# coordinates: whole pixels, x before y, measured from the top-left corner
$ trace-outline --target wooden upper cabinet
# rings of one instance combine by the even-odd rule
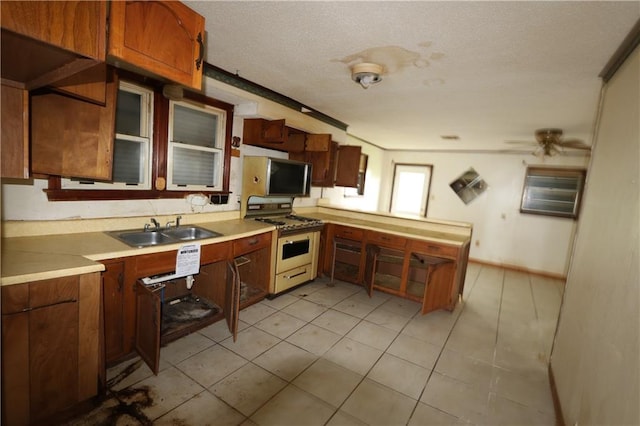
[[[337,186],[354,187],[358,187],[358,176],[360,168],[361,150],[360,146],[343,145],[338,147],[338,155],[336,172],[335,185]]]
[[[112,180],[113,149],[115,130],[115,116],[118,82],[114,72],[109,72],[107,78],[106,105],[102,106],[81,101],[54,93],[31,96],[31,159],[32,173],[103,180]]]
[[[204,42],[205,34],[205,19],[182,3],[173,1],[112,1],[110,6],[108,56],[119,66],[125,67],[132,64],[134,71],[145,71],[201,91],[205,48]]]
[[[106,59],[106,1],[0,1],[2,36],[2,78],[22,83],[27,90],[45,86],[90,67]]]
[[[305,144],[305,151],[312,152],[327,152],[331,150],[332,144],[332,134],[307,134]]]
[[[0,4],[2,16],[2,28],[64,49],[86,57],[104,61],[105,57],[106,15],[106,1],[7,1]]]
[[[335,160],[338,147],[338,142],[331,142],[330,146],[328,150],[306,151],[302,153],[290,153],[289,158],[294,160],[305,161],[312,164],[312,175],[311,182],[313,186],[324,187],[333,187],[334,183],[336,162]]]
[[[2,124],[1,128],[0,147],[2,153],[1,157],[0,174],[1,177],[18,178],[24,179],[29,177],[29,104],[28,91],[18,88],[2,84],[0,92],[1,96],[0,120]]]
[[[287,152],[304,152],[305,147],[306,133],[286,126],[284,119],[278,120],[268,120],[260,118],[246,118],[243,124],[243,143],[249,145],[257,146]]]
[[[248,145],[260,146],[277,149],[282,149],[273,145],[282,144],[286,141],[288,134],[284,119],[280,120],[268,120],[260,118],[249,118],[243,120],[243,142]]]

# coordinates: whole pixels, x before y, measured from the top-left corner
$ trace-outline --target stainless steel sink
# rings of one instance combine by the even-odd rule
[[[190,226],[184,227],[173,228],[163,231],[164,234],[179,240],[195,240],[207,238],[217,237],[223,235],[219,233],[194,226]]]
[[[180,226],[180,227],[158,230],[137,230],[115,231],[107,232],[107,234],[133,247],[144,247],[182,242],[185,241],[191,241],[222,236],[222,234],[196,226]]]

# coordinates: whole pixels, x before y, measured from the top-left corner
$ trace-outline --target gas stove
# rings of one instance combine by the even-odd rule
[[[280,235],[290,235],[294,233],[321,230],[324,224],[322,220],[291,214],[280,216],[277,215],[273,216],[265,216],[255,217],[254,220],[274,225],[278,230]]]
[[[259,221],[276,226],[279,236],[312,231],[317,231],[321,230],[324,224],[322,220],[317,219],[294,214],[292,210],[293,199],[285,197],[274,198],[258,197],[250,197],[247,207],[247,213],[245,218]]]

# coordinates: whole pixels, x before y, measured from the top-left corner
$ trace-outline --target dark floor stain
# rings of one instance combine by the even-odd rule
[[[144,414],[143,409],[153,405],[153,400],[148,386],[143,386],[135,388],[127,388],[120,390],[114,390],[113,388],[143,365],[143,360],[137,360],[126,367],[117,375],[107,382],[107,391],[102,402],[102,414],[99,415],[100,420],[95,423],[100,426],[115,426],[120,419],[127,417],[137,420],[141,426],[152,426],[153,422]],[[108,406],[110,401],[116,402],[115,406]]]
[[[128,366],[124,369],[117,375],[108,381],[106,384],[107,389],[111,389],[118,384],[123,380],[130,375],[140,367],[142,366],[143,360],[139,359]]]
[[[141,425],[148,426],[152,426],[153,422],[143,413],[142,409],[153,405],[153,400],[150,395],[149,388],[146,386],[138,388],[127,388],[120,391],[113,392],[109,392],[113,398],[117,401],[117,405],[108,409],[109,413],[107,417],[101,424],[101,426],[112,426],[117,424],[119,419],[124,416],[128,416],[137,420]]]

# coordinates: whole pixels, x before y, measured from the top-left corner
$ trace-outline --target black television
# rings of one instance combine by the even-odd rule
[[[311,164],[303,162],[285,159],[272,158],[268,158],[267,165],[267,170],[266,195],[283,196],[309,196],[311,184]]]

